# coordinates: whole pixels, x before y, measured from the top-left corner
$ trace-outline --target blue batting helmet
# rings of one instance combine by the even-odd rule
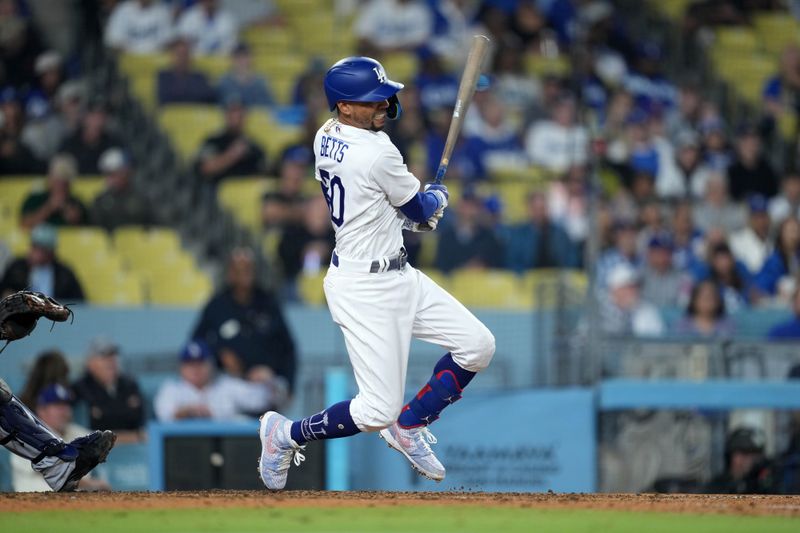
[[[379,102],[387,99],[390,105],[387,111],[387,118],[394,119],[400,115],[401,109],[396,93],[405,86],[401,83],[389,80],[382,65],[371,57],[346,57],[334,64],[327,72],[324,79],[324,87],[330,110],[333,111],[338,101],[371,102]]]

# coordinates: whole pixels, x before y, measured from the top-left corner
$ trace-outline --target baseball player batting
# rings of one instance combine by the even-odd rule
[[[0,378],[0,443],[11,452],[29,460],[33,469],[41,474],[46,482],[55,491],[75,491],[80,480],[98,464],[104,462],[117,437],[110,431],[96,431],[67,443],[55,434],[14,396],[6,383]],[[55,321],[64,321],[73,315],[69,309],[43,294],[29,291],[20,291],[0,300],[0,339],[9,342],[29,335],[35,327],[38,319],[43,316]]]
[[[445,478],[445,469],[428,445],[437,442],[427,427],[438,418],[443,409],[460,398],[463,390],[479,371],[487,367],[494,354],[495,340],[491,332],[465,307],[423,273],[407,263],[402,230],[434,231],[448,204],[448,190],[443,184],[429,184],[420,192],[420,181],[408,171],[401,155],[383,129],[387,120],[400,118],[401,108],[397,94],[404,86],[389,79],[381,63],[368,57],[348,57],[334,64],[325,75],[324,87],[330,109],[337,114],[320,128],[314,140],[315,174],[330,209],[337,242],[324,283],[324,290],[333,320],[341,327],[359,391],[353,399],[335,404],[315,415],[294,422],[271,410],[260,418],[260,437],[263,449],[259,461],[260,476],[268,489],[283,489],[291,462],[298,466],[305,459],[302,452],[307,441],[347,437],[362,432],[377,432],[391,447],[404,455],[418,473],[437,482]],[[448,352],[436,363],[431,378],[405,406],[404,391],[411,337],[439,345]]]

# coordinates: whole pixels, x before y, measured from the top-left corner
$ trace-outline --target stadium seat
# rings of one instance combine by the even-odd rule
[[[0,211],[2,211],[0,218],[10,218],[15,219],[18,224],[22,205],[27,196],[33,192],[44,190],[45,186],[45,180],[39,176],[13,176],[0,179]]]
[[[461,270],[455,272],[450,279],[450,288],[453,295],[467,307],[507,309],[531,309],[534,303],[532,296],[521,291],[519,281],[515,275],[507,271],[497,270],[480,271],[472,270]]]
[[[783,13],[763,13],[754,16],[754,25],[758,38],[763,49],[767,53],[776,55],[781,52],[783,48],[789,44],[800,44],[800,27],[794,18]]]
[[[257,54],[264,52],[274,53],[287,52],[293,47],[293,34],[289,28],[281,27],[271,27],[267,28],[256,26],[252,26],[245,29],[241,34],[242,40],[248,44],[253,50]]]
[[[297,279],[297,286],[299,294],[305,304],[313,306],[320,306],[325,304],[325,298],[323,286],[323,280],[327,270],[323,270],[316,274],[301,273]]]
[[[142,281],[137,274],[125,272],[111,272],[107,270],[97,272],[88,283],[83,284],[90,302],[98,305],[121,306],[142,306],[145,301]]]
[[[743,55],[757,52],[759,45],[757,37],[754,31],[744,27],[724,27],[715,30],[715,39],[714,46],[718,49],[724,49],[728,51],[735,51]]]
[[[139,226],[125,226],[115,230],[113,236],[114,247],[123,257],[127,257],[132,254],[147,253],[165,253],[180,250],[180,239],[178,235],[174,230],[165,228],[155,228],[149,229]]]
[[[76,197],[88,207],[92,204],[94,200],[105,188],[105,182],[103,176],[81,176],[72,182],[71,186],[72,192]]]
[[[146,109],[151,110],[156,107],[156,80],[158,71],[167,67],[170,63],[169,54],[122,54],[119,59],[119,68],[127,77],[132,94],[141,102]]]
[[[194,68],[207,75],[212,83],[216,82],[221,77],[230,69],[231,63],[229,56],[225,55],[211,55],[207,56],[196,56],[193,61]]]
[[[187,105],[166,105],[160,109],[158,119],[163,130],[168,134],[178,153],[186,161],[192,161],[203,141],[212,134],[222,129],[224,122],[222,112],[217,106]]]
[[[418,70],[418,61],[415,54],[408,52],[392,52],[381,58],[381,62],[385,69],[388,77],[393,80],[403,83],[410,83],[416,75]]]
[[[70,227],[61,227],[58,231],[58,236],[56,252],[59,256],[66,257],[69,255],[80,257],[84,255],[91,255],[96,254],[109,255],[110,251],[110,242],[107,233],[103,230],[99,228],[87,227],[74,228]]]
[[[680,22],[687,8],[694,0],[650,0],[648,3],[650,7],[665,17],[675,22]]]
[[[151,304],[156,305],[191,307],[198,307],[207,301],[211,295],[213,288],[212,284],[207,276],[198,271],[194,271],[178,275],[160,275],[152,278],[149,282],[149,296]]]
[[[258,231],[261,226],[261,199],[264,193],[269,190],[273,190],[277,183],[277,179],[258,178],[253,177],[249,178],[233,178],[225,180],[220,184],[217,194],[219,204],[231,213],[239,224],[254,231]]]
[[[267,77],[279,103],[288,104],[295,83],[300,74],[305,70],[308,64],[308,58],[297,53],[285,54],[277,54],[272,51],[257,51],[253,56],[253,67],[255,71]]]
[[[246,132],[251,137],[266,151],[269,160],[276,160],[285,148],[300,141],[302,134],[302,129],[298,126],[291,126],[277,123],[270,113],[262,109],[254,109],[247,114]]]
[[[26,254],[30,247],[30,240],[29,233],[16,226],[3,234],[3,239],[10,249],[13,256],[21,256]]]
[[[525,72],[536,77],[542,77],[548,75],[564,75],[568,73],[570,69],[569,59],[562,56],[550,57],[546,57],[529,54],[525,56],[524,63]]]

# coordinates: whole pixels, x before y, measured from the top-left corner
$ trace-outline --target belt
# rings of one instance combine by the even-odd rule
[[[331,261],[334,266],[343,270],[359,272],[380,273],[396,270],[403,270],[407,262],[407,253],[404,247],[401,247],[399,254],[395,256],[382,258],[377,260],[369,261],[352,260],[339,257],[334,250]]]

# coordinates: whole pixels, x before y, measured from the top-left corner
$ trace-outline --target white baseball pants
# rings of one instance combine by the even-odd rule
[[[406,264],[404,269],[378,273],[359,272],[331,265],[324,281],[324,290],[333,320],[341,327],[359,392],[350,405],[351,417],[361,431],[377,431],[393,424],[397,419],[404,404],[404,393],[411,336],[437,345],[450,352],[454,361],[465,370],[477,372],[487,367],[495,351],[495,337],[469,310],[422,272]]]

